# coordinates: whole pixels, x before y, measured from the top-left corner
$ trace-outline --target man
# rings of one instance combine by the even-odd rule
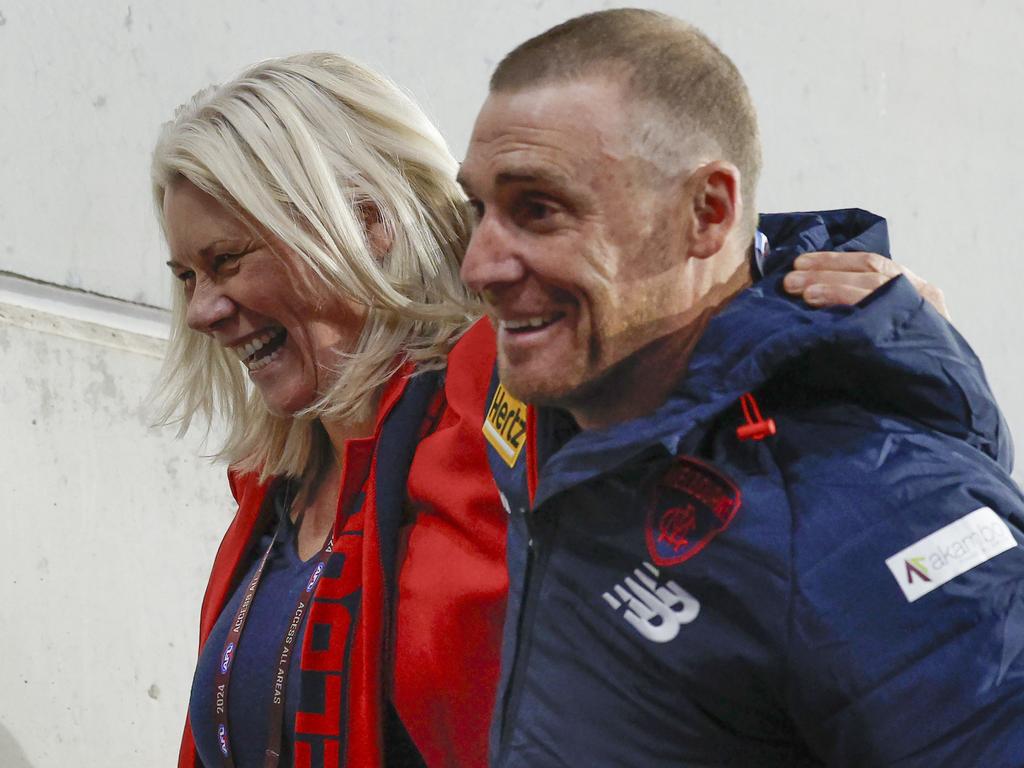
[[[1024,757],[1024,500],[1009,476],[1011,451],[1006,430],[972,351],[903,280],[895,280],[860,307],[816,313],[783,292],[780,275],[801,251],[887,251],[884,222],[859,210],[806,218],[798,237],[770,216],[761,223],[774,247],[766,279],[750,289],[760,153],[756,117],[744,84],[732,63],[699,32],[676,20],[648,11],[616,10],[575,18],[521,45],[498,64],[460,175],[479,219],[461,271],[465,282],[484,297],[497,334],[498,369],[484,429],[496,478],[510,514],[508,554],[511,581],[499,694],[490,738],[494,766],[914,765],[1017,766]]]

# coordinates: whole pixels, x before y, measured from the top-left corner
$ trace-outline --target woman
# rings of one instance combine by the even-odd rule
[[[475,309],[458,278],[458,264],[470,230],[452,159],[436,130],[412,101],[387,80],[339,56],[312,54],[259,64],[228,84],[202,92],[164,128],[154,155],[152,188],[170,253],[169,266],[182,285],[174,295],[173,328],[166,362],[167,410],[186,428],[194,416],[224,418],[228,437],[220,455],[230,463],[229,482],[240,508],[218,552],[202,610],[201,645],[179,765],[417,765],[484,765],[486,733],[496,681],[504,594],[504,516],[488,471],[480,430],[495,351],[486,323],[464,335]],[[822,256],[825,271],[807,270],[801,291],[821,286],[841,300],[857,300],[886,278],[866,255]]]
[[[231,486],[240,507],[217,558],[203,607],[202,644],[180,764],[189,765],[203,763],[263,764],[263,751],[281,752],[281,764],[337,764],[340,750],[349,766],[381,763],[385,652],[411,659],[394,683],[394,699],[408,702],[405,722],[431,721],[428,727],[469,758],[483,754],[488,712],[473,691],[493,691],[504,589],[502,516],[481,449],[461,451],[466,384],[449,374],[447,402],[434,374],[409,379],[409,373],[442,368],[452,343],[468,326],[470,302],[458,278],[458,260],[468,237],[467,215],[454,178],[456,167],[440,136],[416,106],[390,82],[338,56],[308,55],[259,65],[226,86],[202,92],[165,127],[153,157],[154,196],[171,255],[169,265],[183,286],[174,299],[174,327],[165,368],[170,412],[178,412],[184,429],[195,414],[225,418]],[[399,622],[414,629],[423,620],[457,663],[440,680],[426,677],[415,660],[422,649],[402,632],[385,650],[397,527],[405,503],[407,474],[411,507],[425,521],[408,537],[403,578],[428,565],[439,537],[447,542],[444,580],[432,595],[400,600]],[[423,692],[446,685],[451,706],[425,713]],[[463,369],[487,379],[491,362],[485,355]],[[414,610],[431,598],[445,607],[424,617]],[[388,518],[388,546],[382,549],[378,523]],[[443,514],[434,515],[438,488],[446,495]],[[407,460],[416,439],[421,443],[410,472]]]

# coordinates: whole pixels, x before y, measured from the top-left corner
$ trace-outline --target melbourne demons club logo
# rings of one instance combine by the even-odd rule
[[[648,509],[645,527],[648,550],[655,563],[662,566],[676,565],[700,552],[714,536],[729,526],[741,503],[740,491],[729,479],[707,465],[688,457],[677,457],[667,470],[654,482],[648,495]]]

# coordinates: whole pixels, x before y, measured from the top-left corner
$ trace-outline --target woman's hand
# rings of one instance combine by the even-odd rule
[[[906,277],[923,298],[948,320],[950,316],[941,290],[920,278],[907,268],[877,254],[866,252],[811,252],[800,255],[794,263],[794,270],[784,277],[784,288],[791,294],[801,296],[807,304],[817,307],[855,304],[895,277],[902,275]]]

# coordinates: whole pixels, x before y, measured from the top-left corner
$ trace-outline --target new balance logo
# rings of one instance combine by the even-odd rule
[[[634,570],[632,576],[628,576],[610,592],[603,593],[602,597],[613,610],[617,611],[624,606],[623,618],[645,638],[654,642],[663,643],[673,640],[678,634],[682,625],[690,623],[696,619],[700,610],[700,603],[696,598],[673,581],[669,580],[659,585],[659,569],[645,561],[641,567]]]

